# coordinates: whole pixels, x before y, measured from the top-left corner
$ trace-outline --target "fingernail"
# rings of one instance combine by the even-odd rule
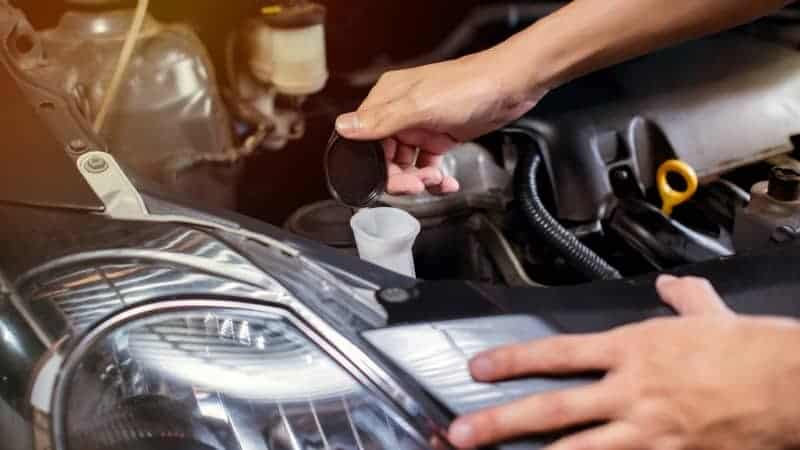
[[[349,113],[341,115],[337,118],[336,125],[337,130],[341,133],[346,133],[351,132],[360,128],[361,126],[357,113]]]
[[[661,287],[678,280],[678,278],[672,275],[667,274],[663,274],[658,277],[656,281],[656,287]]]
[[[494,371],[494,365],[490,357],[485,355],[479,355],[473,359],[470,363],[470,370],[474,378],[480,380],[484,380],[491,379]]]
[[[471,425],[463,421],[456,421],[450,428],[449,433],[449,437],[452,443],[460,447],[465,447],[470,446],[473,436],[473,429]]]

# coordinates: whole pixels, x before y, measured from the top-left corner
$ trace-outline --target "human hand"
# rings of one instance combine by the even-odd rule
[[[597,423],[602,425],[563,438],[547,450],[622,450],[626,449],[689,450],[762,450],[800,448],[800,404],[795,400],[800,361],[794,350],[800,342],[800,327],[792,319],[738,317],[728,309],[708,282],[700,279],[663,276],[656,283],[661,298],[685,317],[658,319],[596,335],[566,336],[498,349],[478,356],[469,364],[473,375],[479,381],[491,382],[523,376],[605,371],[606,375],[600,382],[583,387],[539,395],[460,418],[450,427],[449,436],[454,445],[467,449],[526,435]]]
[[[382,140],[389,168],[388,192],[396,194],[415,194],[428,190],[434,193],[450,193],[459,190],[458,181],[441,173],[440,166],[443,155],[460,142],[468,141],[501,127],[517,119],[534,106],[546,91],[530,85],[530,68],[520,67],[520,59],[501,45],[492,49],[455,60],[411,69],[385,73],[357,111],[340,116],[337,121],[337,130],[344,138],[360,140]]]

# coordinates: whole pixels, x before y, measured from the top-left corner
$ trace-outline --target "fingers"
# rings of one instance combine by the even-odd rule
[[[607,387],[607,381],[569,390],[557,391],[531,397],[503,406],[486,410],[460,418],[454,422],[449,431],[449,437],[452,443],[460,448],[475,448],[491,443],[499,442],[526,435],[548,432],[577,425],[606,420],[613,416],[620,401],[614,390]]]
[[[402,144],[399,146],[392,162],[396,164],[402,169],[408,169],[416,166],[418,152],[417,148]]]
[[[439,168],[444,154],[459,144],[447,134],[416,128],[399,128],[397,132],[388,133],[380,132],[362,132],[362,128],[369,128],[376,124],[380,124],[382,113],[377,111],[387,109],[388,105],[378,105],[341,116],[337,121],[337,129],[343,137],[353,139],[382,139],[385,156],[390,168],[389,179],[387,189],[390,194],[401,195],[410,195],[422,193],[426,190],[435,195],[443,195],[458,192],[461,186],[452,176],[444,176]],[[413,124],[415,122],[401,121],[397,123]],[[351,131],[352,127],[357,127],[360,131]]]
[[[444,176],[440,167],[443,156],[425,151],[420,151],[413,147],[399,142],[393,138],[387,138],[382,142],[389,169],[389,182],[387,187],[389,194],[400,195],[418,194],[426,190],[435,195],[443,195],[458,192],[460,185],[452,176]]]
[[[559,374],[609,370],[617,364],[618,345],[613,333],[590,335],[562,336],[524,344],[514,345],[490,351],[479,355],[470,362],[470,369],[474,378],[479,381],[495,381],[535,374]]]
[[[395,157],[399,144],[396,139],[392,138],[387,138],[382,141],[382,145],[384,149],[384,153],[385,155],[386,161],[393,161]]]
[[[336,123],[336,128],[339,134],[345,138],[357,140],[381,140],[395,135],[401,131],[416,128],[420,123],[420,114],[416,111],[412,102],[402,99],[367,108],[363,108],[355,112],[344,114],[338,117]]]
[[[657,290],[663,301],[672,307],[681,315],[732,315],[732,312],[717,293],[709,281],[705,279],[693,277],[678,278],[670,275],[663,275],[658,278],[656,285]]]
[[[614,422],[614,423],[574,434],[559,441],[545,450],[632,450],[644,448],[640,435],[634,426],[624,422]]]
[[[387,186],[388,192],[393,195],[415,195],[424,192],[426,188],[424,182],[414,173],[407,173],[400,170],[398,173],[390,175]]]
[[[458,181],[454,178],[449,176],[445,176],[442,181],[438,186],[433,186],[428,188],[428,190],[431,194],[438,195],[445,195],[455,193],[460,190],[460,185]]]
[[[387,187],[388,193],[395,195],[408,195],[421,193],[426,190],[432,191],[447,189],[452,189],[452,182],[450,177],[444,177],[442,173],[438,168],[430,167],[419,169],[413,167],[406,169],[402,169],[399,165],[392,163],[389,169],[389,179]]]

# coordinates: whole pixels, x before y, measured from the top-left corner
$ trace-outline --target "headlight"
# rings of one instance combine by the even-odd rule
[[[264,307],[200,301],[151,305],[124,314],[91,333],[73,353],[56,399],[56,436],[62,436],[59,450],[303,450],[418,450],[427,446],[396,411],[335,360],[324,343],[288,314]]]

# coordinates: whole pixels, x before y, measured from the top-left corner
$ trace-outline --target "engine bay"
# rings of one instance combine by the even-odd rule
[[[721,35],[684,44],[574,81],[551,93],[518,123],[462,146],[445,157],[444,171],[461,181],[462,191],[448,196],[381,197],[381,203],[408,212],[422,223],[421,233],[413,249],[418,278],[429,280],[453,279],[507,286],[554,286],[630,277],[707,261],[793,240],[800,231],[800,162],[796,161],[795,139],[800,133],[800,58],[796,9],[787,9],[777,15]],[[356,244],[349,224],[354,211],[328,198],[322,173],[322,154],[336,115],[355,106],[383,71],[455,57],[494,44],[558,7],[558,3],[533,2],[519,3],[475,2],[473,10],[447,16],[452,28],[420,34],[431,38],[400,51],[387,47],[385,56],[346,54],[357,34],[344,43],[344,34],[362,24],[362,33],[373,33],[377,42],[393,32],[390,26],[380,32],[360,15],[347,22],[340,5],[303,2],[278,3],[278,10],[260,9],[246,1],[231,7],[211,25],[208,9],[202,1],[193,13],[154,3],[139,32],[138,44],[117,100],[99,133],[105,143],[71,142],[69,151],[80,154],[102,144],[127,168],[164,191],[203,206],[232,209],[284,227],[293,234],[356,255]],[[71,101],[76,114],[90,124],[103,114],[107,85],[135,15],[132,2],[67,2],[53,8],[20,4],[33,24],[17,28],[11,57],[24,75]]]

